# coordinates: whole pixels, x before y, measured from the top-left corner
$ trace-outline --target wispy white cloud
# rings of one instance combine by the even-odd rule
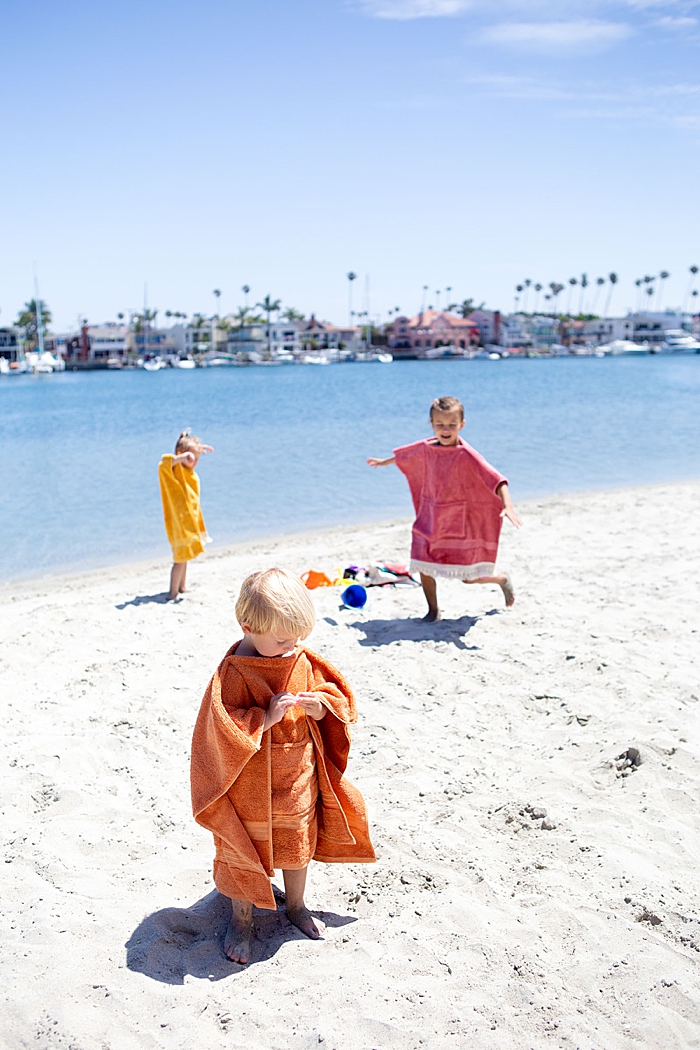
[[[472,6],[471,0],[360,0],[361,7],[370,15],[377,18],[397,20],[409,20],[421,18],[453,16]]]
[[[698,25],[698,19],[688,16],[681,16],[677,17],[671,16],[665,16],[654,20],[653,24],[660,27],[671,30],[682,30],[694,28]]]
[[[599,49],[630,37],[635,30],[625,23],[587,19],[585,20],[549,22],[519,22],[503,23],[485,28],[480,36],[487,42],[514,47],[540,51],[573,51]]]
[[[589,18],[592,13],[603,17],[617,13],[626,7],[640,12],[673,11],[679,19],[700,7],[700,0],[500,0],[498,7],[501,17],[506,12],[532,19],[558,18],[557,22],[544,23],[553,26],[570,23],[565,20],[587,15],[586,24],[596,21]],[[493,17],[495,4],[490,0],[347,0],[371,17],[398,20],[449,17],[456,16],[469,10]]]
[[[489,74],[464,77],[465,81],[482,93],[494,97],[528,102],[533,101],[552,103],[566,119],[603,120],[650,125],[668,125],[687,130],[696,130],[700,125],[700,82],[686,82],[646,84],[634,81],[610,84],[568,80],[564,83],[548,77]]]

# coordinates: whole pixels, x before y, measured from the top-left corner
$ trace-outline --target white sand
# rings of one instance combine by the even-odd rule
[[[345,670],[357,692],[360,714],[348,773],[368,800],[378,859],[376,866],[311,866],[309,903],[328,923],[327,939],[312,944],[286,922],[284,911],[258,913],[252,965],[244,969],[226,961],[220,948],[227,903],[211,891],[212,840],[189,816],[188,751],[192,726],[207,679],[237,633],[232,603],[245,573],[277,563],[297,570],[407,557],[407,523],[362,527],[214,551],[190,568],[193,591],[175,607],[137,598],[163,592],[169,567],[163,561],[23,585],[0,600],[4,697],[2,824],[4,833],[2,1047],[42,1050],[121,1050],[125,1048],[319,1048],[330,1050],[577,1047],[583,1050],[700,1047],[700,763],[697,758],[700,483],[547,499],[519,507],[527,524],[520,534],[505,528],[501,563],[511,569],[519,595],[514,611],[506,613],[498,589],[440,582],[445,620],[429,627],[413,619],[425,611],[420,589],[373,590],[362,612],[340,611],[337,590],[315,591],[320,623],[310,643]],[[638,747],[643,763],[627,777],[618,776],[614,760],[630,747]],[[547,829],[526,807],[545,807]]]

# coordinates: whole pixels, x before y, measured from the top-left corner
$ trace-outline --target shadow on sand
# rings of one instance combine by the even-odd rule
[[[135,597],[131,600],[115,606],[116,609],[123,610],[130,606],[138,606],[151,603],[167,604],[167,592],[162,592],[158,594],[138,596]]]
[[[251,960],[245,967],[227,959],[223,952],[223,939],[230,917],[230,900],[214,890],[188,908],[165,908],[146,917],[134,931],[126,944],[128,969],[166,984],[183,985],[185,975],[217,981],[233,975],[273,957],[286,941],[306,940],[305,936],[287,920],[283,905],[284,895],[274,887],[279,909],[275,912],[254,908],[254,938],[251,945]],[[354,916],[314,910],[313,915],[329,927],[341,927],[357,920]]]
[[[363,633],[365,637],[359,639],[359,645],[371,647],[391,644],[398,640],[447,642],[462,650],[478,650],[480,646],[469,646],[464,643],[463,638],[481,617],[465,616],[453,620],[443,619],[432,623],[417,619],[398,620],[394,619],[378,619],[354,622],[349,625]],[[497,615],[499,611],[494,609],[483,615]]]

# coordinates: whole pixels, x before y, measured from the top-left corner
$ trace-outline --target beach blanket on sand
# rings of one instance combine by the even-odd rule
[[[192,740],[191,775],[192,801],[195,820],[215,835],[214,882],[221,893],[272,910],[276,907],[270,881],[274,868],[300,869],[312,859],[324,862],[374,862],[375,854],[370,840],[364,801],[359,791],[343,777],[350,746],[349,724],[356,721],[356,707],[350,688],[341,674],[319,656],[300,646],[291,657],[236,657],[237,643],[227,654],[211,680],[202,701]],[[264,716],[272,696],[285,690],[294,693],[315,690],[328,710],[321,722],[308,718],[300,707],[293,708],[271,729],[263,733]]]
[[[200,503],[200,482],[197,473],[179,463],[173,468],[173,454],[164,454],[161,459],[158,472],[166,532],[173,551],[173,562],[185,562],[196,557],[204,551],[204,544],[208,539],[202,515]]]
[[[416,515],[412,533],[410,569],[432,577],[444,576],[470,580],[494,574],[502,520],[500,513],[504,506],[496,490],[507,479],[487,463],[483,457],[460,438],[457,446],[441,446],[432,439],[422,440],[394,450],[396,464],[408,480]]]

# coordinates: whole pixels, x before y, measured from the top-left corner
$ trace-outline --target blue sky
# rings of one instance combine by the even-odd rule
[[[472,0],[202,0],[74,2],[27,0],[4,7],[2,221],[0,323],[9,323],[32,292],[33,261],[58,329],[72,325],[79,313],[96,323],[141,305],[146,281],[150,305],[161,310],[214,311],[213,288],[222,288],[221,309],[229,312],[242,302],[241,285],[250,284],[253,303],[268,293],[291,306],[342,322],[347,318],[347,271],[357,271],[354,306],[362,309],[368,274],[372,313],[419,309],[423,285],[451,292],[509,310],[515,283],[620,273],[612,309],[635,305],[634,278],[669,270],[663,306],[682,302],[690,264],[700,263],[700,2],[636,0],[516,0],[497,3]]]

